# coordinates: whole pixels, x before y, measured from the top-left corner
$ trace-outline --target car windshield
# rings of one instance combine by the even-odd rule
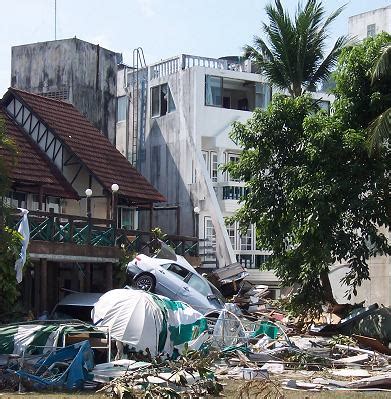
[[[188,285],[190,286],[198,292],[207,297],[207,296],[211,294],[211,291],[209,285],[200,277],[193,273],[188,281]]]
[[[74,319],[78,319],[78,320],[91,322],[91,313],[93,306],[89,306],[67,305],[58,305],[55,310],[53,314],[52,319],[57,320]]]

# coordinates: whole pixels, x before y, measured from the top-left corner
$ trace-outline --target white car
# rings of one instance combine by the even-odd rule
[[[146,255],[140,254],[132,261],[127,265],[127,273],[134,287],[142,290],[154,292],[174,300],[182,301],[188,304],[200,312],[204,314],[225,308],[225,301],[218,289],[202,276],[181,256],[175,254],[175,260],[160,258],[152,258]]]

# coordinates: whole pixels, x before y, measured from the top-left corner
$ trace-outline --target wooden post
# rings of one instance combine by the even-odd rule
[[[47,279],[47,260],[45,259],[41,259],[40,262],[40,272],[41,270],[40,277],[40,311],[43,312],[44,310],[48,310],[47,307],[48,306],[47,299],[48,280]]]
[[[91,265],[90,263],[86,263],[85,266],[85,284],[84,286],[85,292],[90,292],[91,288]]]
[[[41,274],[40,261],[34,263],[34,311],[36,316],[39,316],[40,308],[40,297],[41,285],[40,276]]]
[[[106,289],[107,291],[111,290],[113,286],[113,282],[112,267],[113,267],[112,263],[106,263],[104,265],[106,269],[105,275],[106,277]]]

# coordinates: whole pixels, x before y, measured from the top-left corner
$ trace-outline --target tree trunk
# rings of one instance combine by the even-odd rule
[[[327,302],[331,304],[335,304],[337,303],[335,299],[333,294],[328,271],[325,271],[320,274],[320,278],[324,293],[324,296]]]

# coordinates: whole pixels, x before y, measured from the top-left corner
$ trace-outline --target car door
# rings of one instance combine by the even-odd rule
[[[189,273],[187,269],[175,263],[168,263],[157,266],[156,281],[156,293],[166,296],[171,299],[176,300],[178,291],[183,285],[185,280]]]
[[[198,275],[190,272],[177,294],[177,298],[182,301],[190,305],[201,313],[205,313],[210,310],[214,310],[214,306],[210,302],[208,298],[210,296],[211,292],[207,282],[206,282]]]

